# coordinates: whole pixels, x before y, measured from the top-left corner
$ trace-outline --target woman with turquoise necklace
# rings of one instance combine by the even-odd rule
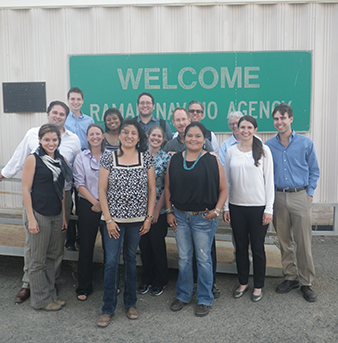
[[[184,135],[186,150],[173,156],[170,161],[167,169],[165,190],[166,210],[168,223],[175,233],[175,237],[179,255],[179,274],[176,286],[177,297],[170,307],[172,311],[178,311],[191,301],[193,293],[193,266],[192,262],[194,249],[196,254],[198,275],[197,276],[197,306],[195,310],[195,315],[204,316],[208,314],[214,298],[212,293],[213,277],[211,254],[211,247],[217,226],[217,218],[227,197],[227,188],[224,170],[217,158],[203,149],[206,138],[206,128],[198,122],[193,122],[186,127]]]

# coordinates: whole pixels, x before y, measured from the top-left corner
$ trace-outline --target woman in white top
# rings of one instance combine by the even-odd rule
[[[253,292],[251,297],[253,301],[257,301],[261,300],[265,277],[266,259],[264,247],[265,236],[269,224],[272,220],[274,196],[273,163],[272,156],[269,148],[261,142],[258,138],[254,136],[257,130],[257,121],[251,116],[243,116],[238,123],[240,138],[240,142],[228,149],[225,160],[225,168],[228,185],[229,196],[225,205],[223,217],[227,223],[231,222],[236,245],[236,261],[240,286],[233,292],[236,299],[242,297],[248,289],[249,270],[250,266],[249,260],[248,247],[250,241],[253,258],[254,282]]]

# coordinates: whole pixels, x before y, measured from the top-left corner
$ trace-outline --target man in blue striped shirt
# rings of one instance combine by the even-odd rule
[[[319,174],[319,168],[314,146],[312,139],[298,134],[290,128],[293,121],[293,111],[290,106],[283,103],[274,109],[272,114],[274,125],[279,134],[265,142],[272,152],[274,163],[274,180],[276,189],[273,222],[280,240],[283,273],[285,279],[276,289],[276,293],[286,293],[295,288],[301,287],[301,291],[306,300],[312,302],[316,301],[317,297],[312,287],[312,283],[315,274],[311,248],[312,227],[311,222],[311,205]]]

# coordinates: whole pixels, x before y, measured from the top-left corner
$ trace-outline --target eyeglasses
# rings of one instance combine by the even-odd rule
[[[138,104],[142,106],[147,105],[148,106],[152,105],[152,102],[141,102]]]
[[[229,126],[238,126],[238,123],[230,123]]]
[[[190,109],[187,111],[190,113],[195,113],[196,112],[197,114],[201,114],[204,112],[200,110]]]

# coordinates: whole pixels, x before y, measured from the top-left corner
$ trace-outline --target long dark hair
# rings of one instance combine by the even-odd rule
[[[262,142],[255,136],[253,136],[252,151],[252,153],[255,163],[254,163],[257,168],[259,165],[259,161],[263,155],[264,156],[265,156],[265,152],[264,151]],[[246,115],[239,119],[238,126],[239,129],[241,122],[246,121],[250,122],[256,129],[258,126],[256,121],[252,116]]]
[[[117,108],[110,108],[105,111],[103,119],[105,127],[105,132],[107,132],[111,131],[111,130],[107,128],[106,123],[106,118],[110,115],[116,114],[120,121],[120,126],[122,125],[123,119],[123,118],[120,112]]]
[[[101,126],[95,123],[89,125],[86,132],[86,136],[88,136],[89,130],[94,127],[100,129],[101,133],[102,131],[102,136],[104,133],[104,132]],[[101,152],[103,153],[105,150],[106,142],[104,138],[104,136],[103,139],[101,143]],[[91,146],[89,142],[87,142],[89,150],[92,151],[92,150]]]
[[[147,150],[147,137],[144,131],[140,125],[134,118],[132,118],[124,120],[119,129],[119,135],[121,132],[125,127],[130,125],[135,127],[137,129],[139,137],[140,140],[136,146],[136,148],[139,152],[143,152]],[[119,156],[122,156],[123,154],[122,146],[120,141],[119,146],[120,152]]]

